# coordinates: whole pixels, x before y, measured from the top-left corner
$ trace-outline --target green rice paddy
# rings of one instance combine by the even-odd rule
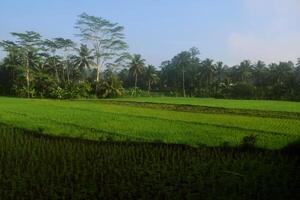
[[[1,97],[0,102],[0,199],[153,199],[299,199],[300,177],[299,169],[300,165],[299,151],[300,127],[300,115],[296,112],[298,104],[293,102],[269,102],[275,106],[264,107],[267,101],[253,101],[256,109],[251,109],[247,101],[196,99],[147,98],[104,100],[50,100],[7,98]],[[250,145],[244,141],[255,138]],[[224,107],[215,107],[223,101]]]
[[[105,100],[91,101],[84,101],[33,100],[10,98],[0,98],[0,123],[5,124],[24,129],[38,131],[45,134],[95,140],[133,141],[156,142],[178,144],[185,144],[193,146],[219,146],[225,144],[231,146],[235,146],[239,145],[245,136],[253,135],[257,135],[257,147],[269,149],[279,149],[291,143],[300,139],[300,119],[280,116],[277,119],[276,114],[270,115],[271,111],[264,111],[265,116],[259,116],[240,113],[221,113],[197,112],[181,110],[159,109],[161,104],[155,108],[126,104],[119,102]],[[162,103],[167,98],[162,98]],[[159,98],[154,98],[154,102]],[[188,98],[186,103],[190,103]]]

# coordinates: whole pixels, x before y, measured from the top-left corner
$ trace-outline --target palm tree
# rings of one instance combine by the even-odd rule
[[[156,84],[159,80],[159,78],[157,74],[154,66],[153,65],[149,65],[146,69],[145,77],[147,81],[148,87],[148,92],[150,95],[151,86],[152,84]]]
[[[54,40],[50,40],[46,39],[48,40],[43,41],[43,43],[45,50],[49,52],[51,54],[47,56],[47,64],[50,69],[54,69],[55,73],[55,76],[58,84],[59,82],[60,84],[59,71],[61,64],[61,57],[56,54],[57,50],[61,49],[60,48],[59,44]]]
[[[30,98],[31,96],[30,92],[31,82],[32,77],[31,76],[30,69],[32,62],[33,64],[32,59],[33,55],[39,51],[40,51],[41,37],[41,35],[35,32],[31,31],[27,31],[24,33],[14,33],[16,32],[11,33],[11,35],[17,38],[16,42],[10,41],[4,41],[0,42],[0,47],[3,47],[5,51],[10,51],[13,47],[13,49],[17,49],[20,53],[22,59],[22,65],[24,69],[25,73],[24,72],[26,83],[27,97]]]
[[[79,49],[77,48],[75,49],[78,54],[77,56],[72,56],[71,59],[76,67],[78,68],[81,73],[84,73],[85,69],[90,69],[90,67],[95,65],[94,60],[94,56],[92,55],[93,51],[88,49],[87,45],[84,45],[82,43]],[[69,79],[70,69],[67,73],[68,75],[68,81]]]
[[[13,90],[12,88],[15,83],[16,83],[16,79],[18,74],[18,70],[21,69],[22,63],[22,56],[18,50],[17,48],[10,48],[12,49],[7,49],[7,57],[5,57],[1,63],[3,68],[4,66],[9,72],[9,74],[5,74],[0,77],[1,81],[3,85],[2,89],[6,89],[7,93],[9,94],[13,94]],[[1,67],[0,65],[0,69],[1,71]]]
[[[296,67],[299,67],[300,69],[300,58],[298,58],[297,61]]]
[[[58,50],[61,50],[63,54],[62,59],[62,60],[61,64],[63,69],[62,71],[62,75],[64,82],[65,80],[65,74],[67,75],[67,79],[68,83],[70,80],[69,75],[70,65],[73,63],[70,63],[70,59],[71,55],[69,55],[69,52],[72,50],[74,50],[76,44],[71,40],[70,39],[60,38],[54,38],[53,41]],[[72,66],[73,68],[75,67],[73,66]]]
[[[267,79],[269,70],[266,65],[263,61],[258,61],[253,67],[253,82],[255,86],[260,87],[264,87],[262,86],[267,85]]]
[[[251,80],[253,73],[252,75],[253,71],[253,66],[249,60],[245,60],[241,62],[239,67],[238,69],[241,83],[242,82],[244,82],[249,83]]]
[[[62,58],[60,56],[56,56],[57,55],[53,56],[48,56],[46,57],[45,68],[51,73],[53,73],[56,79],[56,81],[59,85],[60,81],[60,77],[59,73],[62,69]]]
[[[213,60],[209,59],[205,59],[202,63],[203,69],[203,74],[205,74],[207,83],[207,86],[210,86],[213,80],[213,77],[216,71],[216,67],[213,63]]]
[[[123,92],[123,89],[122,84],[118,78],[114,73],[114,72],[108,69],[109,70],[106,70],[104,74],[105,78],[104,82],[103,80],[98,90],[97,95],[103,97],[103,98],[114,97],[122,96]]]
[[[218,84],[220,84],[222,82],[224,74],[224,71],[223,62],[218,62],[215,64],[215,68]]]
[[[141,58],[141,55],[135,54],[131,60],[131,63],[128,65],[130,66],[129,70],[131,74],[135,77],[135,90],[137,89],[137,85],[138,75],[140,75],[142,73],[144,65],[145,65],[145,60]]]

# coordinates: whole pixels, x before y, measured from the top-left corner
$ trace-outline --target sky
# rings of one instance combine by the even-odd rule
[[[74,25],[79,14],[85,12],[91,15],[102,17],[125,27],[125,33],[130,52],[140,54],[146,59],[148,64],[159,66],[162,61],[169,60],[177,53],[195,47],[199,48],[201,59],[210,58],[216,61],[221,61],[229,65],[235,65],[245,59],[249,59],[253,61],[262,60],[267,63],[291,60],[295,62],[300,56],[300,0],[0,0],[0,40],[12,39],[10,32],[36,31],[46,38],[65,37],[79,42],[79,38],[75,37],[76,32]],[[0,57],[5,56],[4,52],[0,52]]]

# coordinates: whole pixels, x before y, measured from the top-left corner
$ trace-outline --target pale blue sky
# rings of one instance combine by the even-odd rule
[[[170,59],[177,53],[194,46],[200,49],[202,60],[207,57],[223,61],[230,65],[236,64],[245,59],[257,60],[262,59],[268,63],[272,61],[287,60],[295,61],[300,55],[300,0],[104,0],[0,0],[0,40],[11,39],[9,32],[22,32],[28,30],[37,31],[47,38],[64,37],[79,40],[73,36],[76,32],[73,27],[78,15],[83,12],[108,19],[119,23],[125,27],[126,40],[130,47],[130,52],[142,54],[149,64],[159,65],[162,61]]]

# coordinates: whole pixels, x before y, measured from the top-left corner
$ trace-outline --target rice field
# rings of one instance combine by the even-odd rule
[[[184,111],[179,111],[167,109],[153,108],[145,106],[128,105],[121,102],[106,101],[67,101],[45,100],[33,100],[10,98],[0,98],[0,123],[1,123],[29,130],[38,131],[45,134],[95,140],[100,141],[104,140],[157,142],[175,144],[184,144],[194,146],[219,146],[225,144],[231,146],[235,146],[239,145],[245,136],[253,135],[257,136],[256,146],[261,148],[272,149],[279,149],[291,143],[300,139],[300,118],[278,117],[267,114],[272,111],[264,111],[265,116],[236,113],[219,113]]]
[[[0,194],[1,200],[12,199],[216,199],[299,199],[300,195],[299,190],[300,175],[299,170],[299,156],[292,151],[283,150],[279,151],[261,150],[256,149],[212,148],[205,147],[199,148],[177,145],[124,142],[120,143],[112,142],[98,142],[76,139],[44,136],[40,134],[1,125],[0,130]]]
[[[0,97],[0,199],[141,199],[300,199],[300,156],[299,144],[300,138],[300,116],[296,110],[292,111],[282,105],[270,102],[275,105],[273,109],[244,109],[248,101],[238,101],[231,104],[236,107],[214,107],[207,103],[191,103],[189,98],[184,104],[184,99],[154,98],[150,103],[139,98],[134,99],[98,100],[51,100],[10,98]],[[292,102],[286,102],[296,108],[299,104]],[[256,101],[257,107],[262,101]],[[168,103],[166,99],[173,101]],[[224,100],[224,106],[228,100]]]
[[[137,98],[124,98],[114,99],[117,101],[128,101],[137,102],[160,103],[169,104],[192,105],[200,106],[217,107],[227,108],[246,109],[250,109],[268,111],[296,112],[299,113],[300,111],[300,103],[298,102],[281,101],[271,100],[241,100],[225,99],[203,98],[191,98],[175,97],[177,98],[171,97],[139,97]]]

